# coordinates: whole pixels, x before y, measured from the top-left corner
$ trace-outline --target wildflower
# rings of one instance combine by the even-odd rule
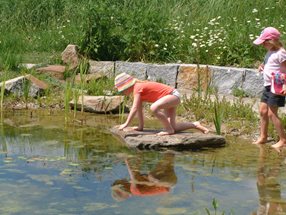
[[[195,38],[195,35],[191,35],[190,38],[193,39]]]
[[[197,43],[192,43],[193,48],[194,47],[197,47],[198,46]]]
[[[157,44],[153,45],[156,47],[159,47],[159,45]]]
[[[252,13],[257,13],[258,11],[255,7],[252,11]]]

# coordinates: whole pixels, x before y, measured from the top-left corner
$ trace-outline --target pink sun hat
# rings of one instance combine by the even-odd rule
[[[268,27],[264,29],[261,33],[259,37],[254,41],[252,42],[256,45],[259,45],[263,43],[266,40],[273,40],[273,39],[275,40],[280,38],[280,33],[276,28],[272,27]]]

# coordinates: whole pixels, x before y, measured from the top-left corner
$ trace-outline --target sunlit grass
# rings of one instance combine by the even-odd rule
[[[235,1],[219,0],[203,1],[199,0],[189,1],[184,0],[176,1],[172,0],[148,1],[135,0],[131,2],[126,0],[119,3],[111,0],[103,1],[92,0],[84,3],[76,0],[59,1],[55,0],[47,1],[24,0],[16,4],[8,0],[4,0],[0,6],[1,11],[6,11],[0,14],[1,19],[0,52],[0,59],[3,65],[13,69],[27,53],[59,53],[70,43],[80,45],[80,50],[86,57],[98,60],[121,60],[155,62],[181,62],[220,65],[230,65],[252,67],[256,61],[261,60],[264,53],[264,49],[255,47],[252,42],[259,34],[263,28],[270,25],[279,29],[284,35],[286,34],[284,6],[282,1],[271,0],[267,1]],[[26,8],[33,8],[32,12]],[[165,11],[159,14],[158,11]]]

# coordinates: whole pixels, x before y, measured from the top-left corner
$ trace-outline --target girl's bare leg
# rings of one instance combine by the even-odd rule
[[[275,128],[276,128],[278,134],[280,139],[276,144],[272,145],[273,148],[279,148],[285,146],[286,146],[286,135],[280,119],[278,115],[278,107],[275,107],[269,106],[269,110],[268,108],[269,113],[269,117],[273,123]]]
[[[260,137],[252,144],[263,144],[267,142],[268,130],[269,119],[268,112],[268,105],[265,103],[260,103],[259,111],[260,113]]]
[[[180,100],[177,96],[171,95],[167,95],[153,103],[150,108],[154,115],[160,120],[163,125],[165,129],[165,131],[157,133],[159,134],[158,135],[167,135],[174,134],[175,132],[175,128],[172,126],[174,126],[175,116],[174,114],[176,109],[176,108],[178,104],[179,106]],[[168,109],[171,111],[170,113],[170,116],[167,115],[163,112],[159,110],[163,110],[162,109],[166,110]],[[174,112],[174,113],[171,113],[171,112]]]
[[[176,123],[176,107],[171,107],[173,108],[166,109],[165,108],[164,113],[172,127],[174,128],[175,132],[184,131],[184,130],[193,129],[193,128],[197,129],[203,133],[205,134],[209,132],[209,130],[205,127],[200,124],[200,122],[193,122],[195,123],[189,122],[184,122]]]

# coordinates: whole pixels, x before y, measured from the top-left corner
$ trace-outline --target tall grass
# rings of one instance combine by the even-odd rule
[[[4,81],[2,81],[2,83],[0,93],[0,124],[2,124],[3,120],[3,104],[5,92],[5,85],[6,81],[4,77]]]
[[[23,0],[17,3],[9,0],[2,0],[0,7],[0,29],[2,33],[0,37],[0,60],[9,59],[7,65],[14,65],[29,52],[45,52],[49,53],[60,52],[70,43],[78,44],[81,50],[87,57],[99,60],[122,60],[156,62],[180,62],[223,65],[235,65],[252,67],[256,60],[261,60],[264,50],[253,46],[252,42],[264,27],[272,25],[277,28],[285,35],[286,29],[284,22],[286,15],[284,11],[284,1],[269,0],[265,1],[261,0],[249,1],[209,0],[130,0],[115,1],[111,0],[91,0],[87,1],[67,0]],[[285,41],[285,36],[281,37]]]
[[[246,104],[240,99],[235,99],[232,101],[227,101],[225,97],[219,99],[217,95],[215,99],[209,95],[208,97],[199,97],[195,91],[189,98],[185,98],[182,104],[183,108],[189,113],[193,114],[194,120],[205,120],[208,122],[214,122],[215,128],[218,134],[222,133],[221,128],[223,124],[227,125],[231,131],[234,128],[239,128],[246,134],[251,134],[253,131],[253,122],[258,122],[258,117],[256,113],[252,109],[252,104]],[[227,118],[223,117],[227,115]]]
[[[72,93],[72,86],[71,82],[68,81],[65,86],[64,97],[64,101],[65,117],[65,123],[67,123],[69,118],[70,109],[70,105],[69,103],[71,99]]]

